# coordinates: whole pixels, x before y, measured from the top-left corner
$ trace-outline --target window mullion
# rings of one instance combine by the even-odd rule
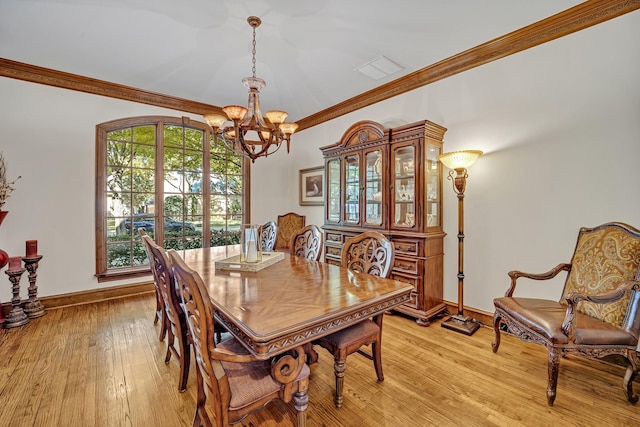
[[[155,167],[156,171],[155,176],[155,184],[154,195],[155,199],[154,203],[155,207],[155,235],[154,237],[156,242],[159,246],[164,247],[164,175],[165,171],[164,150],[164,121],[159,121],[156,126],[156,134],[155,147],[156,151],[155,160]]]

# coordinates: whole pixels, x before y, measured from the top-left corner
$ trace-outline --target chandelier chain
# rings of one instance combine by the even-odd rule
[[[253,28],[253,32],[252,53],[252,66],[253,78],[256,78],[256,30],[254,26]]]

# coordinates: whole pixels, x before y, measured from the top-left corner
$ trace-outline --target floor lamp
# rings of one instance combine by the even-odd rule
[[[458,304],[457,313],[446,320],[441,324],[443,327],[468,335],[472,335],[480,326],[478,322],[473,320],[464,314],[463,300],[464,292],[464,286],[463,282],[464,278],[463,266],[464,254],[464,194],[466,183],[467,175],[467,168],[473,164],[484,152],[476,150],[465,150],[445,153],[438,156],[438,160],[442,162],[449,170],[448,179],[452,180],[454,192],[456,193],[458,200]]]

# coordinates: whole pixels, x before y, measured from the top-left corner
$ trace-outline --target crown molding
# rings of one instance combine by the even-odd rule
[[[306,117],[298,121],[298,132],[357,110],[479,66],[601,23],[636,10],[640,8],[640,0],[590,0],[545,19],[487,42],[363,93]],[[202,115],[211,112],[222,113],[221,107],[135,88],[92,78],[0,58],[0,76],[118,99]]]
[[[628,13],[640,8],[640,0],[594,0],[585,2],[545,19],[487,42],[363,93],[297,121],[300,131],[368,106],[479,66],[559,38]]]
[[[72,90],[139,103],[199,114],[210,112],[222,113],[221,107],[217,106],[135,88],[79,75],[55,70],[19,62],[0,57],[0,76],[12,78],[30,82]]]

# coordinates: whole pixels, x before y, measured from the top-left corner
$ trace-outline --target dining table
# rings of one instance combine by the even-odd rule
[[[309,348],[312,341],[389,310],[409,300],[413,286],[407,283],[362,273],[355,273],[343,267],[286,254],[263,253],[263,257],[276,256],[281,259],[258,271],[230,270],[216,267],[216,263],[240,255],[240,244],[179,251],[187,265],[201,276],[206,287],[213,306],[215,319],[233,336],[258,358],[266,360],[302,346]]]

